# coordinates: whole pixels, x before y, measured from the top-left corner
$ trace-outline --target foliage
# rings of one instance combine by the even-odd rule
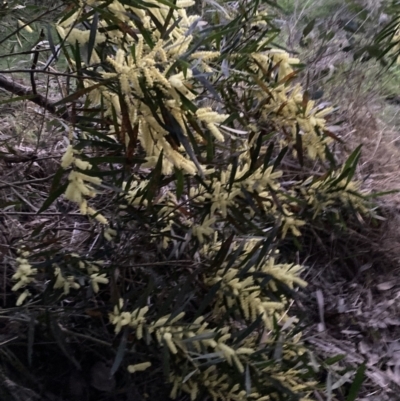
[[[370,213],[357,183],[352,180],[361,148],[357,148],[342,166],[335,159],[333,149],[336,139],[325,123],[332,109],[317,105],[294,79],[299,61],[271,44],[278,32],[261,1],[242,2],[235,8],[205,10],[212,25],[189,11],[193,1],[89,1],[68,5],[56,27],[62,54],[54,45],[58,40],[48,32],[48,45],[55,58],[62,57],[68,65],[65,96],[53,105],[69,124],[68,143],[49,196],[39,213],[51,209],[61,194],[92,222],[90,239],[78,246],[71,241],[57,242],[51,227],[36,229],[20,243],[11,290],[17,294],[16,305],[5,310],[6,317],[22,324],[27,321],[27,363],[36,367],[41,340],[54,342],[46,348],[65,358],[79,371],[99,360],[113,363],[105,370],[116,379],[92,385],[99,390],[140,394],[163,399],[166,387],[172,399],[188,394],[193,401],[206,396],[216,400],[308,400],[316,385],[314,363],[302,342],[298,319],[289,313],[297,287],[307,285],[300,275],[304,267],[294,262],[294,245],[300,247],[301,230],[311,227],[341,227],[352,213]],[[10,345],[9,355],[20,354]],[[35,388],[47,386],[39,381]]]

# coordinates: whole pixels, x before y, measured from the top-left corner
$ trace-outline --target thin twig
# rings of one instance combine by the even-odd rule
[[[0,212],[4,215],[25,215],[30,216],[28,215],[43,216],[61,216],[66,217],[70,216],[77,217],[85,217],[85,216],[79,213],[70,213],[54,212],[40,213],[40,214],[33,212],[8,212],[2,211]]]
[[[112,344],[106,342],[93,337],[71,331],[67,329],[66,329],[60,325],[59,324],[60,329],[65,333],[76,337],[86,339],[100,344],[106,346],[110,348],[112,348]],[[128,351],[129,353],[129,350],[125,350]]]
[[[91,80],[94,78],[89,76],[66,73],[51,71],[40,69],[33,70],[31,69],[10,69],[6,70],[0,70],[0,74],[24,73],[26,73],[31,74],[32,72],[37,73],[41,73],[49,75],[57,76],[61,76],[79,79],[86,79]]]
[[[17,336],[15,337],[14,337],[10,339],[4,341],[0,343],[0,346],[2,346],[10,342],[15,341],[13,340],[20,338]]]
[[[37,213],[37,212],[39,209],[33,205],[32,204],[28,199],[24,197],[13,187],[11,188],[15,195],[26,204],[29,206]]]
[[[27,181],[23,181],[8,183],[6,185],[0,186],[0,190],[3,189],[7,188],[11,186],[15,186],[28,185],[36,183],[39,183],[47,181],[52,178],[53,178],[55,174],[53,174],[51,175],[43,178],[37,179],[35,179]]]

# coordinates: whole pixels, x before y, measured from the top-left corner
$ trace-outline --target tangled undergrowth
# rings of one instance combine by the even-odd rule
[[[1,313],[7,327],[16,325],[19,334],[1,351],[5,361],[0,374],[35,394],[92,399],[150,399],[277,400],[310,400],[320,392],[327,391],[317,376],[325,368],[303,344],[298,319],[291,311],[297,289],[307,284],[300,276],[304,268],[295,257],[306,245],[302,232],[341,230],[373,214],[353,175],[361,152],[358,147],[342,165],[335,157],[336,136],[327,128],[326,120],[334,110],[318,105],[293,81],[299,61],[271,44],[277,31],[260,1],[244,2],[236,8],[196,16],[190,12],[193,1],[90,1],[69,6],[56,26],[60,49],[48,30],[49,58],[63,58],[68,67],[60,96],[50,109],[65,121],[59,124],[68,128],[60,168],[51,172],[54,176],[50,193],[37,212],[37,216],[58,215],[72,224],[72,230],[47,218],[32,223],[24,235],[14,239],[7,252],[15,271],[6,270],[7,291]],[[357,375],[348,397],[354,397],[362,379]],[[9,386],[2,390],[7,397],[12,393]],[[25,372],[25,379],[19,378],[17,372]]]

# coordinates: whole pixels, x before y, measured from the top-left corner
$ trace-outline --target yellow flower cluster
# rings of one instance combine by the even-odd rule
[[[21,249],[17,252],[21,255],[16,260],[18,266],[15,273],[12,277],[13,280],[19,280],[12,288],[12,291],[17,291],[22,288],[33,282],[37,273],[37,269],[32,267],[28,260],[30,253],[27,251]],[[57,264],[53,264],[53,272],[55,279],[53,289],[63,289],[63,295],[68,295],[71,288],[76,290],[80,288],[80,286],[75,280],[77,279],[72,274],[64,275],[62,269]],[[101,262],[87,263],[79,260],[78,265],[81,269],[86,269],[90,276],[93,288],[95,292],[98,292],[98,283],[104,284],[108,283],[108,279],[105,278],[105,274],[98,274],[99,269],[98,265],[101,265]],[[22,292],[17,300],[16,305],[19,306],[32,294],[27,290]],[[75,258],[79,258],[79,255],[75,254],[70,254]]]
[[[29,284],[34,281],[34,277],[37,273],[37,269],[32,267],[27,259],[30,255],[28,251],[23,250],[19,250],[20,256],[16,259],[18,266],[15,273],[12,277],[13,280],[18,281],[12,288],[12,291],[16,291],[27,286]],[[22,303],[20,299],[20,303]]]
[[[63,290],[64,295],[68,295],[69,293],[71,288],[74,289],[79,289],[80,285],[79,284],[75,282],[75,277],[71,275],[70,275],[66,277],[63,276],[60,268],[56,265],[54,265],[54,275],[56,276],[56,280],[54,284],[53,288],[56,289],[62,288]]]
[[[242,389],[238,383],[233,384],[226,373],[220,374],[216,365],[212,365],[203,372],[197,372],[196,381],[191,378],[181,385],[182,389],[191,396],[191,401],[195,400],[198,393],[198,382],[203,383],[214,401],[276,401],[281,399],[279,393],[273,393],[270,395],[262,395],[253,389],[250,389],[250,392]],[[301,384],[296,381],[296,377],[301,372],[292,370],[283,376],[271,374],[271,370],[266,367],[263,371],[284,385],[290,384],[292,391],[299,391],[308,390],[307,385]],[[175,399],[177,394],[173,391],[178,388],[179,377],[172,376],[175,384],[174,389],[170,396]],[[298,401],[312,401],[312,399],[307,397],[301,397]],[[309,388],[314,383],[308,383]]]
[[[130,183],[130,187],[128,189],[126,181],[123,185],[123,189],[126,193],[125,198],[130,206],[135,206],[141,206],[139,205],[147,206],[148,203],[146,199],[142,199],[145,190],[150,180],[141,179],[143,180],[135,180]]]
[[[233,346],[228,344],[233,339],[228,327],[219,330],[209,327],[209,323],[204,321],[204,317],[200,317],[191,324],[178,323],[185,317],[183,312],[173,318],[169,315],[159,318],[156,322],[147,321],[146,316],[149,311],[149,307],[138,308],[131,312],[122,312],[123,304],[122,298],[110,316],[110,320],[114,326],[117,333],[125,326],[130,326],[135,330],[137,340],[149,341],[150,335],[162,347],[167,347],[171,355],[175,357],[177,361],[191,361],[193,371],[189,379],[182,383],[182,378],[179,373],[171,373],[170,380],[173,386],[170,395],[174,400],[180,390],[190,394],[191,400],[195,400],[201,387],[205,387],[215,400],[248,400],[263,401],[275,398],[266,398],[253,391],[251,398],[246,398],[246,393],[237,385],[232,385],[228,375],[218,373],[215,366],[206,369],[202,368],[202,354],[210,351],[213,358],[222,358],[228,365],[233,366],[240,372],[244,373],[245,367],[251,360],[251,356],[259,350],[254,336],[245,345]],[[306,389],[308,385],[296,382],[296,372],[293,370],[293,379],[290,374],[286,379],[279,376],[279,372],[274,372],[274,379],[287,383],[295,389],[300,390]],[[151,362],[145,362],[140,364],[128,366],[128,371],[132,373],[145,370],[151,366]],[[284,358],[292,358],[297,354],[289,349],[283,350]],[[148,334],[144,339],[144,331]],[[267,367],[265,371],[271,373]],[[199,356],[194,358],[194,354]]]
[[[96,261],[92,262],[80,260],[80,256],[76,254],[71,254],[71,256],[78,259],[78,267],[83,270],[86,270],[90,278],[90,281],[92,288],[95,293],[99,293],[99,284],[109,284],[109,280],[104,273],[99,274],[100,268],[103,264],[103,261]],[[108,229],[108,233],[111,237],[110,230],[114,236],[116,230]],[[107,230],[105,234],[107,240]]]
[[[80,211],[82,214],[92,216],[101,223],[107,225],[108,223],[107,219],[101,214],[89,206],[85,197],[95,197],[96,193],[93,187],[91,187],[88,183],[99,185],[101,184],[101,178],[90,176],[79,171],[73,170],[70,173],[68,178],[69,184],[64,195],[69,200],[79,205]],[[69,168],[72,165],[80,170],[89,170],[93,167],[89,162],[82,160],[75,156],[79,153],[74,149],[72,145],[69,145],[61,161],[61,166],[65,169]]]
[[[109,23],[104,20],[99,21],[99,25],[107,30],[107,34],[96,34],[96,44],[106,40],[118,46],[114,57],[109,56],[107,60],[114,72],[100,72],[104,78],[118,78],[124,101],[127,107],[131,124],[139,127],[138,138],[147,155],[147,162],[143,167],[154,167],[162,151],[164,156],[163,165],[163,174],[171,174],[176,167],[191,175],[196,174],[201,166],[193,161],[182,145],[175,147],[166,138],[170,132],[166,127],[169,123],[158,109],[155,114],[144,101],[144,91],[158,90],[162,92],[164,104],[168,112],[177,123],[183,135],[187,137],[188,115],[195,116],[199,123],[203,122],[218,142],[223,142],[225,138],[217,126],[229,116],[214,112],[209,108],[200,108],[195,112],[183,111],[181,96],[193,101],[197,96],[191,89],[192,72],[190,68],[171,75],[167,75],[176,60],[184,54],[192,43],[193,37],[188,33],[191,26],[198,16],[187,16],[185,8],[195,3],[191,1],[178,1],[179,6],[174,12],[173,19],[181,19],[179,24],[170,23],[171,27],[168,40],[161,37],[152,19],[143,10],[114,1],[108,9],[127,25],[128,34],[119,38],[120,30],[110,29]],[[101,87],[93,90],[88,94],[93,103],[99,104],[102,98],[105,108],[104,116],[112,115],[114,109],[121,122],[121,98]],[[87,43],[89,31],[81,31],[73,27],[79,12],[59,24],[58,31],[62,37],[67,37],[65,32],[69,32],[70,42]],[[153,46],[139,33],[136,38],[129,34],[129,29],[136,30],[135,21],[129,17],[129,12],[136,14],[141,21],[145,29],[152,33]],[[170,8],[152,0],[147,4],[154,4],[152,15],[163,25],[169,17]],[[215,55],[203,54],[204,59],[208,59]],[[88,87],[92,85],[90,80],[84,83]],[[128,145],[130,140],[127,136],[124,142]],[[98,58],[94,49],[93,53]]]
[[[345,177],[339,181],[337,179],[344,171],[340,170],[330,174],[322,179],[315,180],[311,177],[301,184],[300,190],[309,205],[313,207],[314,213],[313,218],[325,211],[336,204],[352,207],[362,213],[368,213],[368,209],[365,201],[361,196],[362,192],[360,183],[356,181],[349,181],[347,177]]]
[[[222,283],[217,293],[217,300],[214,306],[214,314],[226,313],[227,309],[235,306],[242,311],[245,318],[248,322],[253,322],[261,315],[265,328],[269,330],[273,328],[273,317],[275,316],[280,321],[282,313],[287,306],[287,299],[282,299],[278,302],[273,302],[265,295],[264,288],[267,285],[273,291],[277,291],[277,282],[283,283],[293,289],[295,285],[300,286],[306,286],[306,282],[299,277],[299,273],[303,270],[303,266],[290,264],[282,264],[276,263],[277,252],[275,255],[269,255],[257,266],[252,266],[248,271],[247,276],[241,277],[240,272],[241,263],[253,250],[257,243],[256,241],[243,239],[244,251],[237,259],[236,263],[228,269],[225,262],[216,273],[211,276],[205,276],[204,282],[210,287],[220,282]],[[218,243],[212,252],[208,247],[206,252],[212,253],[218,249]],[[271,277],[267,284],[263,283],[265,277]],[[238,248],[239,244],[237,243],[233,245],[233,251]]]
[[[253,64],[253,69],[259,72],[256,78],[257,82],[262,81],[268,88],[267,92],[264,86],[260,86],[254,91],[254,95],[259,101],[259,103],[263,105],[261,109],[261,122],[273,123],[278,129],[283,129],[291,136],[291,140],[287,137],[283,139],[282,144],[285,145],[296,141],[296,136],[300,135],[302,140],[303,146],[312,161],[318,157],[325,161],[325,146],[332,142],[332,139],[321,134],[325,128],[325,116],[332,112],[332,108],[328,108],[320,109],[316,106],[314,101],[306,99],[300,84],[293,87],[288,86],[287,82],[294,74],[293,64],[298,64],[299,60],[291,57],[285,52],[281,50],[273,49],[262,54],[258,53],[252,54]],[[264,75],[266,71],[271,74],[270,81],[266,83]],[[279,66],[278,70],[275,66]]]
[[[114,307],[114,312],[109,315],[111,323],[115,325],[115,332],[119,333],[122,328],[123,327],[128,325],[136,330],[136,335],[139,340],[143,337],[143,325],[145,321],[145,316],[148,311],[148,307],[140,308],[135,309],[133,312],[122,312],[121,310],[123,306],[123,301],[121,298],[119,301],[119,305]]]

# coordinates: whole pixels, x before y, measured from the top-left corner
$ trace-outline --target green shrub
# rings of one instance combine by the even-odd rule
[[[72,241],[51,241],[52,229],[36,230],[21,243],[12,290],[18,293],[17,306],[6,311],[16,319],[31,321],[28,338],[28,363],[38,364],[40,341],[54,341],[47,347],[80,370],[99,359],[113,360],[108,372],[117,380],[109,387],[123,393],[132,389],[151,399],[189,395],[193,401],[206,396],[216,400],[308,400],[317,383],[307,349],[302,345],[298,320],[290,311],[296,287],[307,285],[300,277],[303,267],[293,261],[292,254],[279,251],[283,245],[300,244],[301,230],[310,226],[335,226],[353,213],[368,213],[368,206],[352,178],[359,155],[359,147],[343,166],[338,166],[331,148],[336,138],[327,128],[325,119],[332,111],[313,103],[299,85],[292,85],[298,60],[270,45],[277,32],[259,1],[246,2],[229,12],[214,11],[214,27],[189,12],[192,1],[90,1],[69,7],[56,26],[65,60],[69,63],[70,94],[57,103],[70,123],[69,143],[42,212],[50,208],[61,193],[92,221],[90,241],[74,246]],[[49,375],[55,362],[52,358],[40,375]]]

